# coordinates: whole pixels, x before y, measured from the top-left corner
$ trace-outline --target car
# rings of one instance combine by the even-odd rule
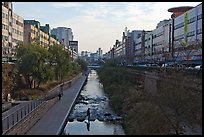
[[[201,69],[202,67],[202,65],[199,65],[195,66],[195,69]]]

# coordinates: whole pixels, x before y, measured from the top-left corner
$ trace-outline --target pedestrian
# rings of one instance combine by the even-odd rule
[[[89,107],[87,111],[88,121],[90,118],[90,108]]]
[[[60,85],[60,92],[62,96],[63,94],[63,89],[64,81],[63,84]]]
[[[61,94],[60,93],[58,95],[60,101],[61,97]]]
[[[89,119],[87,123],[85,120],[85,122],[87,126],[87,130],[90,131],[90,123]]]

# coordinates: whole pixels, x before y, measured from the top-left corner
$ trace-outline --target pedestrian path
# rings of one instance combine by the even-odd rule
[[[66,117],[68,116],[68,112],[70,111],[74,101],[79,93],[82,87],[85,80],[86,80],[86,76],[84,75],[83,75],[73,83],[71,87],[63,91],[63,95],[59,101],[54,104],[54,106],[48,110],[44,116],[27,132],[27,135],[58,135],[63,127],[65,123]]]

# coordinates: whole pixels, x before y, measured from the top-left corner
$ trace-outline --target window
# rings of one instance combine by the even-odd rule
[[[201,14],[197,16],[197,20],[203,19],[202,18],[202,14]]]
[[[195,22],[195,17],[192,18],[188,20],[188,24]]]
[[[5,15],[2,11],[2,18],[5,18]]]
[[[197,32],[197,34],[202,34],[202,29],[198,29]]]
[[[175,24],[174,30],[175,30],[184,26],[184,22],[180,23],[176,25]]]
[[[196,31],[192,31],[188,33],[187,36],[187,37],[194,36],[194,32]]]

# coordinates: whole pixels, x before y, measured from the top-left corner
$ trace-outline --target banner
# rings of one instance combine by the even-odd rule
[[[187,44],[187,40],[188,26],[188,12],[185,12],[184,15],[184,46],[188,45]]]

